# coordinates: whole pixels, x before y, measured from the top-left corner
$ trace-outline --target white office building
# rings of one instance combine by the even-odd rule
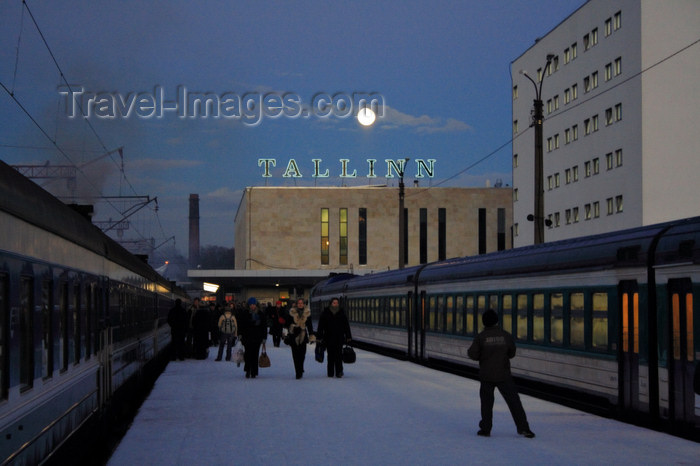
[[[534,223],[526,218],[534,212],[535,195],[534,130],[531,126],[533,105],[539,83],[543,105],[543,155],[544,237],[545,242],[651,224],[676,219],[700,215],[700,154],[698,148],[700,126],[700,0],[590,0],[541,38],[511,64],[513,104],[513,242],[516,247],[534,243]],[[546,65],[549,53],[552,61]]]

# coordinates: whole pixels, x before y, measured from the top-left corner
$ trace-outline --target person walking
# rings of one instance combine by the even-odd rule
[[[241,323],[242,329],[242,343],[245,347],[244,364],[244,370],[246,374],[246,378],[253,378],[257,377],[259,370],[258,361],[260,348],[266,339],[267,333],[267,327],[265,317],[259,308],[256,298],[252,297],[248,299],[248,312],[243,314],[245,321]]]
[[[178,359],[182,361],[184,360],[186,355],[185,348],[185,341],[188,325],[188,314],[182,304],[182,300],[177,298],[174,307],[169,311],[167,320],[171,330],[172,352],[172,360]]]
[[[219,332],[219,347],[216,361],[221,361],[225,345],[226,347],[226,361],[231,361],[231,351],[238,335],[238,326],[236,318],[233,314],[233,309],[234,305],[232,302],[229,306],[219,318],[217,325],[217,328]]]
[[[301,379],[304,372],[304,363],[306,352],[308,342],[314,342],[316,338],[314,334],[313,329],[310,309],[306,308],[303,298],[299,298],[294,306],[289,313],[290,317],[288,331],[292,337],[290,343],[296,376],[296,379]]]
[[[535,434],[530,430],[526,415],[510,371],[510,359],[515,356],[516,348],[512,335],[498,326],[499,319],[497,314],[493,309],[489,309],[481,316],[485,329],[476,336],[468,350],[468,357],[479,362],[481,413],[481,419],[477,435],[486,437],[490,436],[492,425],[494,397],[494,391],[497,387],[508,406],[516,426],[518,434],[528,438],[534,438]]]
[[[276,303],[275,307],[270,306],[268,309],[268,314],[269,332],[272,336],[274,346],[279,348],[282,336],[282,329],[286,324],[285,313],[282,307],[282,302],[278,300]]]
[[[329,306],[325,308],[320,317],[318,326],[317,339],[327,348],[327,376],[341,378],[344,374],[343,370],[342,351],[343,345],[349,343],[352,338],[349,322],[344,311],[340,306],[338,298],[333,298]]]

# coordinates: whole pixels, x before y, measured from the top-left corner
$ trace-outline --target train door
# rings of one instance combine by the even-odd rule
[[[640,346],[639,337],[639,296],[638,285],[636,281],[621,281],[619,286],[620,332],[620,338],[621,346],[620,350],[619,387],[620,398],[619,403],[621,408],[625,411],[632,413],[639,411],[640,374],[639,375],[640,359],[639,350]]]
[[[671,333],[668,364],[669,372],[669,403],[670,409],[669,416],[672,421],[695,424],[696,397],[693,388],[693,380],[696,356],[694,351],[693,298],[691,281],[687,279],[673,279],[668,281],[668,307],[670,311],[669,322]]]
[[[425,311],[426,295],[425,291],[421,291],[416,300],[415,309],[411,308],[411,331],[409,331],[409,358],[416,360],[420,360],[424,359],[425,351]]]

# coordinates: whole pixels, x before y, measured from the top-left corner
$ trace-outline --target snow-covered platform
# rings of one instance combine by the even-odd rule
[[[327,378],[324,365],[313,360],[313,345],[308,348],[304,378],[296,380],[289,347],[275,348],[267,344],[272,366],[261,370],[256,379],[246,379],[242,368],[231,362],[215,362],[213,347],[208,359],[171,362],[140,409],[133,424],[111,458],[109,465],[299,465],[322,464],[357,465],[538,464],[582,465],[599,464],[700,464],[700,444],[661,433],[599,417],[526,396],[521,396],[532,430],[538,435],[533,440],[519,437],[504,401],[497,392],[492,437],[484,438],[476,436],[480,414],[478,382],[409,363],[358,350],[357,363],[345,366],[345,378]]]

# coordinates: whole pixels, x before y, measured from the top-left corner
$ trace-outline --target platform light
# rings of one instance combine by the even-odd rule
[[[204,291],[215,293],[218,291],[219,287],[219,285],[214,284],[205,282],[204,281],[203,286]]]

